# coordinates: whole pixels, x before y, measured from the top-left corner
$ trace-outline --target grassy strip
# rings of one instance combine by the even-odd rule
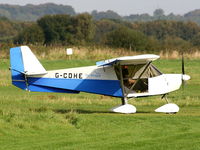
[[[183,93],[182,90],[174,92],[169,95],[169,99],[177,104],[181,107],[179,113],[175,115],[170,115],[155,113],[154,110],[165,103],[159,96],[132,100],[129,102],[133,104],[138,108],[138,113],[127,115],[111,113],[109,109],[119,104],[121,100],[114,98],[92,94],[82,93],[77,95],[67,94],[45,93],[29,93],[16,88],[11,85],[10,74],[8,70],[9,64],[9,60],[4,60],[0,62],[0,141],[1,149],[90,149],[134,149],[138,150],[155,149],[167,150],[176,149],[198,150],[200,146],[199,142],[200,128],[199,130],[200,122],[200,95],[199,76],[200,72],[199,67],[199,60],[186,60],[186,71],[192,78],[187,84]],[[96,61],[70,59],[72,60],[41,60],[46,69],[53,69],[83,66],[86,65],[93,65]],[[162,72],[169,73],[181,73],[181,64],[180,60],[159,60],[154,63]]]

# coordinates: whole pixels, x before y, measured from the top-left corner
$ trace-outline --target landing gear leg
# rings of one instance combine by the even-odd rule
[[[165,99],[165,100],[169,105],[169,101],[166,94],[164,94],[161,98],[161,99]]]
[[[128,100],[125,96],[124,98],[121,98],[122,104],[123,105],[128,104]]]

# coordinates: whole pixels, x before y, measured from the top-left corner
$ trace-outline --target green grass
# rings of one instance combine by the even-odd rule
[[[169,115],[154,112],[154,109],[166,103],[158,96],[131,100],[129,102],[137,107],[138,113],[129,115],[111,113],[109,109],[121,103],[120,99],[85,93],[81,93],[77,95],[69,94],[47,93],[31,93],[23,91],[11,85],[10,74],[8,70],[9,64],[8,60],[1,60],[0,65],[0,149],[65,149],[86,150],[93,149],[98,150],[107,149],[114,150],[118,149],[151,150],[168,150],[175,149],[196,150],[200,149],[200,76],[200,70],[199,68],[200,60],[186,60],[186,71],[192,78],[186,85],[184,92],[180,90],[172,93],[168,96],[171,101],[177,103],[180,107],[180,112],[175,115]],[[87,65],[93,65],[96,61],[82,60],[41,60],[46,69],[60,69],[68,67],[75,67]],[[181,60],[159,60],[154,63],[163,73],[181,73]]]

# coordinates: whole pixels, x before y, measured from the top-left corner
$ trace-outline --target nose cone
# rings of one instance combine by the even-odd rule
[[[184,74],[183,76],[182,74],[182,79],[185,81],[190,80],[192,78],[188,75]]]

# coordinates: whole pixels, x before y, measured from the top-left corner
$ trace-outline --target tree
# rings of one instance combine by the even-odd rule
[[[32,24],[31,26],[27,27],[21,32],[20,32],[15,40],[15,43],[22,44],[43,44],[45,39],[44,38],[44,34],[41,28],[36,24]]]
[[[123,26],[107,34],[107,37],[106,44],[110,46],[117,47],[125,48],[135,50],[145,50],[146,48],[147,42],[147,38],[143,33],[136,31],[133,30]]]
[[[71,6],[63,5],[58,5],[51,3],[48,3],[44,4],[36,5],[28,4],[24,6],[15,5],[1,4],[0,5],[0,15],[5,16],[10,19],[13,20],[30,21],[35,21],[39,18],[45,15],[63,14],[74,15],[76,14],[74,10]]]
[[[149,36],[153,36],[157,38],[158,40],[162,40],[166,38],[168,36],[180,37],[182,39],[188,41],[194,36],[200,32],[200,28],[196,23],[192,22],[171,21],[161,20],[156,20],[158,21],[145,22],[137,23],[132,27],[136,30],[138,30],[142,32],[146,35]]]
[[[200,28],[199,25],[195,24],[197,23],[191,22],[177,22],[176,30],[176,34],[181,38],[188,41],[190,40],[200,32]]]
[[[38,20],[37,22],[39,26],[43,29],[45,36],[45,44],[65,44],[63,45],[70,44],[84,44],[89,42],[93,39],[94,35],[94,24],[92,18],[89,14],[85,13],[86,14],[81,14],[76,16],[62,15],[51,15],[45,16]]]
[[[71,28],[70,23],[71,25],[71,17],[68,15],[56,15],[50,16],[52,15],[48,15],[43,17],[37,21],[38,24],[42,29],[44,33],[45,37],[45,44],[49,44],[64,43],[66,44],[71,42]]]
[[[200,33],[199,33],[191,39],[191,43],[195,46],[196,46],[200,47]]]
[[[162,9],[156,9],[153,14],[153,15],[155,18],[156,19],[163,19],[161,18],[166,15],[164,15],[164,10]]]
[[[105,12],[97,12],[96,10],[92,11],[91,16],[92,14],[92,16],[95,20],[106,19],[114,19],[119,20],[123,18],[118,14],[115,12],[111,10],[109,10]]]
[[[111,20],[105,19],[100,20],[95,22],[96,27],[94,41],[97,43],[105,43],[105,35],[110,32],[118,28],[119,28],[120,24],[119,26],[119,23],[117,23]]]
[[[83,13],[85,14],[82,14],[75,16],[72,18],[72,22],[73,30],[74,40],[77,41],[76,44],[84,44],[90,42],[91,42],[91,41],[94,37],[94,32],[95,28],[92,18],[92,16],[87,13]]]
[[[172,36],[168,36],[163,40],[162,44],[163,48],[168,49],[177,49],[186,50],[190,48],[191,46],[190,42],[186,41],[179,37]]]
[[[19,32],[21,32],[24,26],[26,26],[26,23],[13,22],[4,17],[0,17],[0,41],[2,42],[6,42],[11,41],[13,40],[15,36],[17,36]]]

